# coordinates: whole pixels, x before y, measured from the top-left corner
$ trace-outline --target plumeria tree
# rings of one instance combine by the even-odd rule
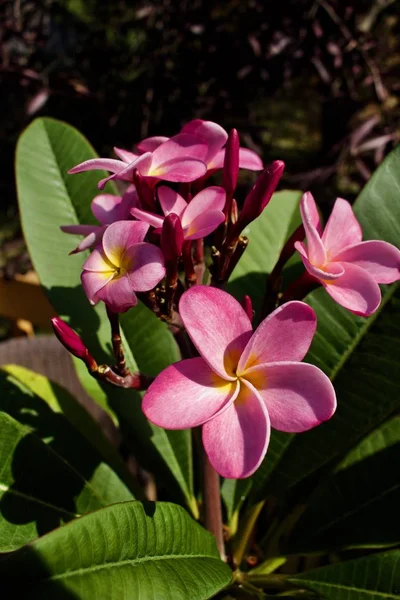
[[[17,181],[24,231],[36,270],[55,310],[53,325],[56,336],[72,355],[83,386],[120,429],[120,443],[112,445],[88,411],[62,389],[26,369],[10,365],[3,369],[1,411],[2,431],[0,493],[0,572],[6,594],[45,598],[184,600],[287,597],[343,599],[396,598],[400,588],[397,508],[400,498],[398,475],[393,466],[400,451],[398,358],[400,354],[398,282],[400,278],[399,223],[400,151],[394,150],[374,176],[353,207],[344,199],[337,199],[325,227],[310,192],[276,191],[285,166],[278,160],[266,167],[254,152],[240,146],[239,134],[210,121],[193,120],[172,137],[150,137],[128,149],[114,148],[116,158],[98,158],[81,134],[63,123],[41,118],[22,134],[17,151]],[[240,169],[257,173],[253,187],[242,196],[237,187]],[[307,555],[316,554],[311,570]]]

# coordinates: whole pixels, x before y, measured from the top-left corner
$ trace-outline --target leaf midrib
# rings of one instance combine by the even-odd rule
[[[143,563],[171,560],[193,559],[197,560],[202,559],[212,560],[220,562],[219,557],[200,554],[171,554],[169,555],[155,555],[123,560],[124,561],[112,562],[107,562],[100,565],[95,565],[90,567],[77,569],[51,576],[46,578],[44,581],[50,581],[66,579],[70,577],[89,574],[106,569],[110,569],[128,566],[138,566]]]
[[[73,513],[62,508],[29,495],[14,489],[10,486],[6,485],[0,483],[0,492],[9,493],[18,497],[51,509],[58,513],[62,513],[72,518],[79,518],[81,515],[77,513]]]

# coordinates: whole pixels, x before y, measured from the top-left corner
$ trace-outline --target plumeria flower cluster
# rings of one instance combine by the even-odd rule
[[[287,242],[269,279],[261,322],[253,332],[251,299],[245,297],[242,305],[223,289],[248,244],[242,231],[266,209],[283,173],[284,164],[278,160],[265,168],[256,153],[240,146],[238,133],[234,129],[229,134],[216,123],[196,119],[185,125],[180,132],[170,138],[159,136],[148,138],[136,144],[134,151],[114,148],[117,159],[91,159],[71,168],[71,174],[97,169],[107,170],[112,174],[98,182],[101,190],[110,179],[127,188],[120,196],[103,193],[94,198],[91,208],[98,225],[63,225],[63,232],[85,236],[72,253],[93,250],[82,266],[82,284],[90,303],[105,302],[110,323],[116,364],[112,367],[97,364],[80,338],[59,319],[54,320],[56,335],[70,351],[84,361],[93,376],[122,387],[146,390],[142,409],[150,421],[164,428],[179,429],[201,426],[204,448],[214,469],[226,478],[244,478],[255,472],[267,452],[271,428],[294,433],[306,431],[331,418],[336,408],[335,392],[327,376],[316,366],[302,362],[311,344],[318,323],[313,309],[302,301],[308,291],[320,284],[336,302],[356,314],[366,316],[377,310],[380,302],[379,283],[389,283],[400,278],[400,251],[387,242],[362,240],[361,228],[348,202],[338,199],[323,232],[315,202],[309,192],[302,197],[300,208],[303,222]],[[140,373],[130,373],[125,364],[119,329],[118,314],[135,307],[139,299],[168,324],[181,346],[183,360],[167,368],[153,380]],[[305,268],[303,275],[285,290],[279,288],[282,268],[295,251],[299,252]],[[235,197],[239,169],[262,171],[246,198],[239,203]],[[209,184],[212,175],[220,178]]]

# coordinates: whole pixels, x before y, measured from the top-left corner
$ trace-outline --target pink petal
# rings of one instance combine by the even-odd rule
[[[99,189],[103,189],[108,181],[115,179],[132,182],[133,178],[133,174],[136,169],[139,173],[143,175],[147,175],[151,167],[152,163],[152,153],[146,153],[133,160],[130,164],[123,163],[123,168],[117,171],[112,175],[108,177],[101,180],[98,184]]]
[[[152,169],[149,174],[153,177],[172,182],[190,182],[195,180],[204,175],[206,171],[206,165],[201,161],[196,159],[178,158],[174,158],[163,163],[156,168]]]
[[[139,221],[119,221],[108,226],[102,241],[103,249],[107,257],[115,266],[119,267],[120,265],[121,259],[126,249],[135,244],[142,242],[146,235],[149,228],[149,224]]]
[[[264,167],[261,158],[253,151],[249,149],[240,147],[239,152],[239,168],[252,170],[256,171],[259,170],[263,170]],[[209,169],[220,169],[223,167],[225,155],[225,149],[222,149],[215,155],[211,163],[207,164]]]
[[[104,233],[108,225],[100,226],[95,228],[97,229],[88,234],[78,245],[75,249],[70,252],[70,254],[75,254],[94,247],[100,243]]]
[[[126,164],[120,160],[110,159],[94,158],[96,159],[90,159],[79,164],[74,167],[68,171],[69,174],[73,174],[91,170],[95,170],[100,169],[109,171],[115,174],[125,168]]]
[[[135,217],[140,221],[146,222],[156,228],[162,227],[164,219],[165,218],[160,216],[138,208],[131,209],[131,214]]]
[[[175,159],[184,160],[189,158],[204,161],[207,153],[207,145],[203,140],[196,136],[184,133],[180,133],[159,146],[156,149],[153,153],[153,169],[155,170],[166,163],[174,160]]]
[[[278,308],[263,320],[252,336],[241,356],[238,367],[238,373],[245,375],[247,369],[261,363],[267,363],[285,360],[290,361],[301,361],[307,353],[316,330],[317,320],[314,310],[305,303],[298,301],[291,301]]]
[[[115,277],[106,283],[96,294],[97,299],[104,301],[111,310],[112,312],[121,313],[126,311],[137,304],[137,299],[128,277],[122,274],[121,276]]]
[[[116,220],[120,220],[123,218],[111,218],[115,215],[116,217],[118,214],[118,208],[120,207],[122,199],[120,196],[116,196],[111,194],[100,194],[95,197],[92,201],[91,206],[92,213],[101,224],[109,224]]]
[[[213,161],[213,159],[217,153],[225,144],[228,138],[227,132],[220,126],[216,123],[211,121],[206,121],[199,119],[195,119],[186,124],[182,129],[182,133],[194,134],[194,135],[199,136],[207,143],[207,152],[204,158],[207,165]]]
[[[343,262],[341,264],[345,271],[341,277],[331,282],[322,282],[326,290],[336,302],[357,315],[368,316],[372,314],[378,309],[381,299],[381,294],[380,289],[373,276],[359,266]]]
[[[86,236],[96,231],[99,227],[100,226],[94,225],[66,225],[64,226],[60,226],[61,231],[71,234],[83,235]]]
[[[240,392],[235,402],[229,405],[227,409],[203,425],[203,444],[209,459],[215,470],[224,477],[236,479],[248,477],[254,473],[264,458],[268,447],[270,435],[270,425],[268,413],[261,398],[252,385],[244,381],[240,384]]]
[[[300,242],[295,242],[294,246],[299,252],[301,256],[304,265],[307,270],[312,276],[321,281],[326,281],[335,280],[342,276],[344,272],[343,268],[339,262],[333,262],[323,265],[319,268],[311,264],[311,263],[308,259],[306,250],[304,244]]]
[[[111,262],[109,261],[104,253],[98,249],[94,249],[93,251],[84,263],[82,267],[83,270],[100,273],[103,272],[109,273],[115,271],[115,268]]]
[[[395,246],[383,241],[366,241],[349,247],[340,253],[335,260],[354,264],[364,269],[374,278],[377,283],[387,284],[396,281],[400,278],[400,252]]]
[[[316,266],[319,267],[326,262],[326,252],[316,227],[316,215],[318,213],[314,199],[310,192],[306,192],[302,197],[300,203],[300,210],[307,240],[307,248],[308,258],[311,263]]]
[[[123,161],[128,164],[132,162],[137,159],[139,155],[127,150],[114,147],[113,149],[115,154]]]
[[[204,358],[211,368],[223,378],[229,380],[234,380],[236,367],[240,356],[246,345],[252,333],[251,322],[241,305],[229,294],[221,290],[205,286],[196,286],[183,293],[179,305],[180,315],[189,335],[200,354]]]
[[[208,211],[213,210],[223,211],[226,199],[226,194],[224,188],[217,186],[211,186],[204,189],[193,198],[187,206],[181,218],[183,228],[187,227],[196,218],[207,213]]]
[[[227,382],[214,373],[203,359],[198,357],[181,361],[170,366],[160,373],[148,389],[143,399],[142,410],[149,420],[159,426],[168,429],[182,429],[195,427],[203,424],[232,403],[237,396],[239,389],[238,382]]]
[[[348,246],[360,243],[362,239],[362,230],[353,212],[350,204],[345,199],[338,198],[335,203],[334,207],[325,227],[322,237],[323,243],[330,257],[330,260],[335,260],[337,255]]]
[[[206,237],[208,235],[214,231],[225,219],[224,213],[219,210],[210,210],[206,213],[198,216],[184,229],[184,236],[185,240],[194,240]]]
[[[155,136],[144,139],[136,145],[136,146],[141,153],[148,152],[153,152],[163,143],[169,140],[169,138],[164,136]]]
[[[336,398],[334,388],[328,377],[318,367],[306,363],[292,362],[275,362],[270,364],[258,365],[247,371],[244,377],[253,384],[265,403],[268,411],[272,427],[281,431],[296,433],[308,430],[331,418],[336,408]]]
[[[148,243],[138,243],[127,249],[121,259],[121,265],[126,271],[132,288],[136,291],[148,291],[154,288],[161,280],[165,276],[164,259],[162,252],[159,248],[152,244]]]
[[[97,295],[98,292],[111,281],[114,276],[115,272],[114,271],[100,272],[96,272],[85,270],[81,274],[81,280],[83,288],[88,299],[91,304],[95,304],[99,301],[99,297]]]
[[[160,186],[158,189],[158,196],[161,207],[165,216],[171,213],[174,213],[180,217],[187,206],[187,202],[174,190],[166,186]]]

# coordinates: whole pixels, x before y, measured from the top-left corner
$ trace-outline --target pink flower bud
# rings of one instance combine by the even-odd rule
[[[253,310],[252,301],[250,297],[251,296],[245,295],[242,301],[242,305],[246,313],[250,320],[251,322],[253,319]]]
[[[87,359],[91,357],[88,350],[76,332],[64,321],[58,317],[51,318],[51,321],[55,335],[65,348],[74,356],[87,362]]]
[[[245,200],[244,205],[235,228],[235,234],[239,235],[242,230],[251,222],[261,215],[271,198],[282,175],[284,168],[284,162],[278,160],[274,162],[265,169],[258,179]]]
[[[236,188],[239,169],[239,146],[240,146],[238,133],[236,129],[232,129],[229,134],[226,146],[225,153],[223,171],[223,186],[228,196],[232,196]]]
[[[181,221],[178,215],[174,213],[169,213],[165,218],[163,222],[161,236],[161,249],[166,261],[176,261],[181,256],[184,237]]]

